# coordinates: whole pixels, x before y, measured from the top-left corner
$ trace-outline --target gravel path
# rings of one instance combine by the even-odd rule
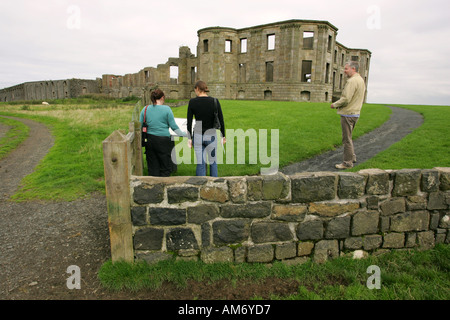
[[[27,119],[13,118],[22,122],[29,126],[31,136],[16,149],[0,162],[0,299],[13,300],[38,300],[56,299],[61,300],[78,299],[190,299],[204,295],[207,299],[226,297],[244,299],[251,298],[256,291],[261,296],[265,296],[264,289],[271,290],[270,285],[277,286],[276,279],[262,286],[254,287],[250,284],[235,287],[222,285],[220,290],[212,285],[206,285],[202,283],[192,284],[184,291],[169,284],[156,291],[135,293],[125,292],[116,293],[103,289],[96,275],[102,264],[110,258],[110,248],[105,195],[95,193],[89,197],[71,202],[44,202],[34,201],[17,203],[9,200],[19,187],[21,179],[32,172],[41,159],[45,156],[54,143],[53,138],[45,125]],[[423,120],[419,114],[400,108],[390,107],[393,111],[392,118],[379,128],[355,141],[355,150],[361,163],[401,139],[415,128],[421,125]],[[342,149],[337,149],[304,162],[286,167],[282,171],[288,174],[300,171],[333,171],[335,163],[339,163],[342,156]],[[66,269],[73,265],[79,266],[81,273],[81,289],[67,289],[67,280],[70,275]],[[0,132],[7,132],[5,126],[0,125]],[[282,288],[287,286],[277,285]]]
[[[21,179],[32,172],[36,166],[53,145],[54,139],[45,125],[27,119],[13,118],[22,122],[30,127],[30,137],[4,159],[0,161],[0,299],[96,299],[109,294],[102,289],[97,278],[97,273],[101,265],[110,257],[106,202],[105,197],[99,194],[72,202],[40,202],[36,201],[16,203],[8,199],[19,188]],[[70,274],[65,271],[71,265],[80,266],[82,283],[80,290],[68,290],[66,281]]]

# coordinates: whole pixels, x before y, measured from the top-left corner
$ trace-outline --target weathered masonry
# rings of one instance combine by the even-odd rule
[[[205,262],[256,262],[267,263],[277,260],[285,260],[289,263],[301,263],[310,259],[319,263],[347,254],[356,255],[380,254],[388,250],[410,248],[429,249],[440,243],[450,243],[450,168],[438,168],[431,170],[408,170],[386,171],[375,169],[361,171],[357,173],[332,173],[328,172],[302,173],[288,176],[282,175],[214,178],[206,177],[175,177],[169,178],[131,177],[131,216],[134,257],[151,262],[172,258],[174,254],[180,259],[200,259]]]
[[[198,78],[207,82],[212,92],[218,97],[229,99],[258,99],[300,101],[331,101],[332,97],[339,97],[345,83],[344,66],[346,62],[351,60],[358,61],[361,67],[360,73],[367,83],[368,79],[371,52],[363,49],[349,49],[336,41],[337,33],[337,28],[328,22],[322,21],[292,20],[241,29],[214,27],[202,29],[198,31],[199,40],[197,49],[198,61]]]
[[[85,94],[96,94],[100,93],[99,80],[68,79],[66,80],[44,81],[31,82],[25,83],[4,89],[0,90],[0,101],[2,102],[26,100],[49,100],[56,99],[75,98]]]
[[[200,79],[208,83],[211,95],[221,99],[275,100],[329,102],[340,97],[346,81],[344,70],[345,62],[352,60],[360,62],[360,74],[368,85],[371,52],[366,49],[351,49],[337,42],[337,28],[327,21],[305,20],[289,20],[240,29],[221,27],[210,27],[198,30],[197,55],[192,54],[190,48],[183,46],[179,48],[179,56],[155,67],[147,67],[136,73],[121,75],[104,74],[99,80],[81,80],[73,90],[41,88],[36,83],[27,83],[6,89],[0,90],[0,101],[8,101],[26,99],[44,99],[72,97],[84,94],[99,93],[118,98],[130,96],[144,97],[146,92],[157,86],[165,92],[169,99],[187,99],[194,97],[193,84]],[[82,81],[92,81],[93,86],[83,85]]]

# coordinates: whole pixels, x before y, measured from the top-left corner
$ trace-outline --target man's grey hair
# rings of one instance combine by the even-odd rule
[[[354,68],[356,72],[359,72],[359,63],[356,61],[350,61],[345,64],[350,66],[350,68]]]

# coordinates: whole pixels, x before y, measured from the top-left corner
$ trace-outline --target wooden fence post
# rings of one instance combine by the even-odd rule
[[[133,121],[129,123],[129,132],[134,134],[134,138],[131,143],[131,149],[132,155],[131,162],[133,167],[132,167],[131,175],[142,176],[143,174],[143,162],[142,147],[141,140],[142,142],[141,127],[141,123],[138,121]]]
[[[103,151],[106,192],[108,215],[108,222],[110,234],[111,251],[112,261],[115,262],[121,260],[132,262],[134,261],[134,256],[132,234],[132,228],[130,208],[131,203],[130,184],[131,165],[129,149],[130,143],[126,136],[118,131],[114,131],[108,138],[103,141]]]

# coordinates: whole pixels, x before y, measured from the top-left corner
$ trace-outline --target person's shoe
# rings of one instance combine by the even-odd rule
[[[339,164],[337,164],[334,166],[338,169],[342,170],[351,168],[352,167],[347,166],[343,163]]]
[[[355,156],[352,161],[354,163],[358,162],[357,161]]]

